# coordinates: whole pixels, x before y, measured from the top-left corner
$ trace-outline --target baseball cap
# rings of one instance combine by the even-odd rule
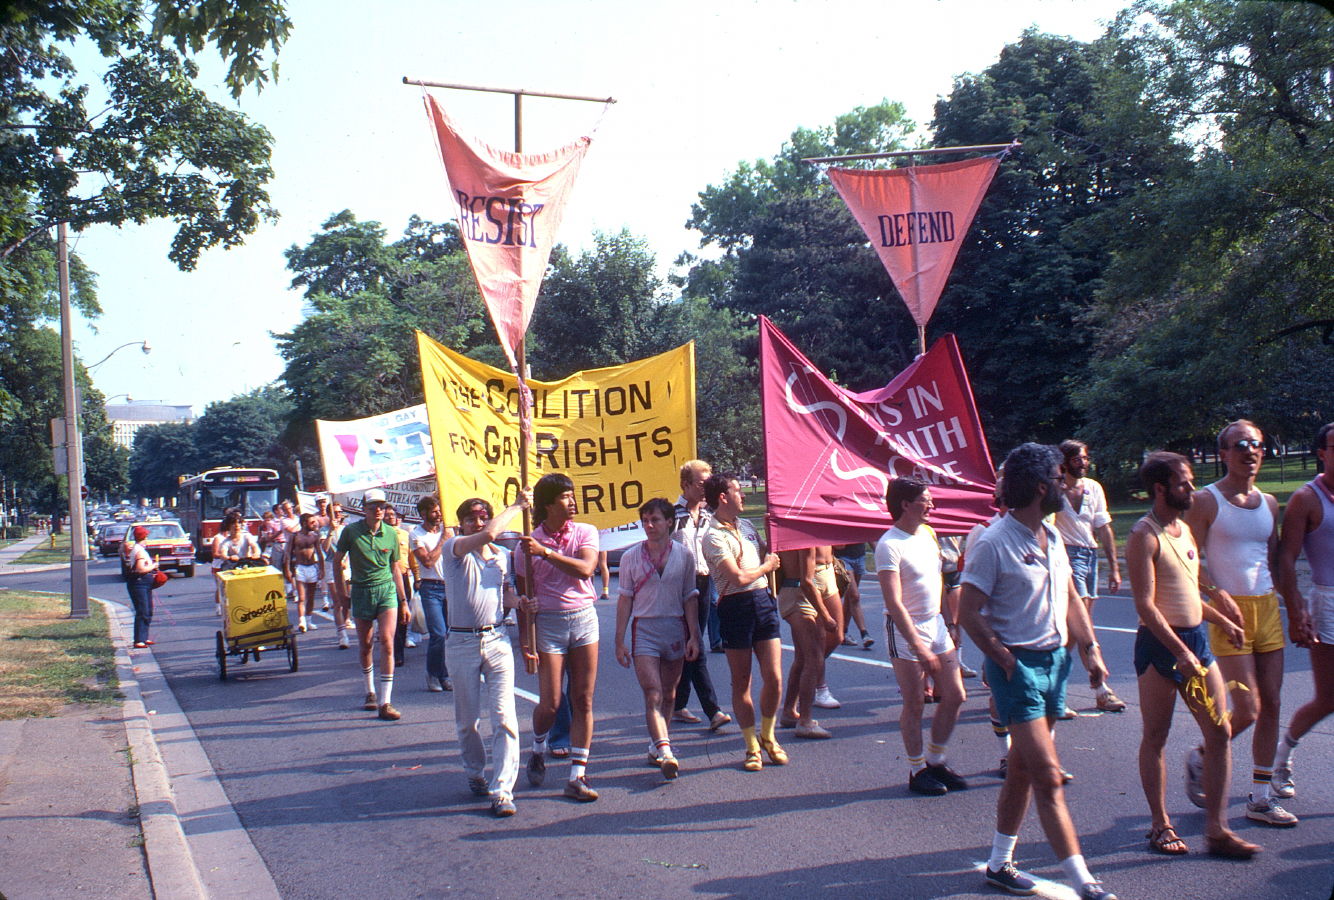
[[[386,503],[387,499],[384,491],[380,489],[370,489],[365,492],[363,496],[363,506],[367,506],[373,503]]]

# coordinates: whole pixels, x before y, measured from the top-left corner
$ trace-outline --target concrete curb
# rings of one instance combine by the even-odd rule
[[[160,753],[143,699],[134,665],[129,654],[127,632],[131,613],[120,605],[93,597],[106,611],[115,651],[115,660],[121,689],[124,694],[123,716],[138,807],[150,880],[156,900],[174,900],[178,898],[207,898],[206,893],[182,827],[166,765]]]

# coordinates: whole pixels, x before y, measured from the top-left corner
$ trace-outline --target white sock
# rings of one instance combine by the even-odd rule
[[[655,744],[654,753],[660,759],[664,759],[670,757],[674,757],[671,747],[669,739],[663,739]]]
[[[1061,861],[1061,864],[1065,871],[1068,879],[1077,887],[1096,881],[1087,867],[1084,858],[1081,854],[1075,854]]]
[[[572,781],[584,776],[589,757],[589,748],[582,748],[572,747],[570,754],[571,763],[570,772],[570,780]]]
[[[1095,693],[1097,697],[1102,697],[1107,695],[1110,691],[1105,682],[1099,685],[1095,689]]]
[[[375,691],[374,668],[373,666],[367,666],[362,669],[363,673],[366,693],[372,693]]]
[[[546,749],[546,743],[550,732],[545,732],[540,734],[535,734],[532,749],[533,753],[544,754]]]
[[[915,775],[926,767],[926,762],[923,756],[908,756],[908,760],[910,767],[910,775]]]
[[[1299,742],[1293,738],[1290,732],[1281,738],[1278,744],[1274,761],[1274,769],[1291,767],[1291,760],[1293,752],[1297,747]]]
[[[390,703],[394,678],[393,673],[379,675],[377,690],[377,700],[379,705],[383,706]]]
[[[991,853],[988,863],[988,868],[994,872],[999,870],[1007,863],[1012,862],[1013,852],[1017,842],[1017,835],[1005,835],[998,831],[994,833]]]
[[[938,744],[931,742],[927,745],[926,761],[928,765],[935,766],[945,765],[946,757],[946,746],[943,744]]]

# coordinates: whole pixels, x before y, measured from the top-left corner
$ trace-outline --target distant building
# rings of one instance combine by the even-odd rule
[[[190,423],[194,418],[191,406],[142,402],[134,402],[126,404],[107,404],[105,408],[107,418],[111,426],[115,443],[132,450],[134,438],[138,430],[144,426],[171,423]]]

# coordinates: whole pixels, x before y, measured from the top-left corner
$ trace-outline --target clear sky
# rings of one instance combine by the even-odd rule
[[[92,373],[104,395],[204,406],[276,380],[284,367],[269,332],[288,330],[302,318],[302,295],[290,290],[283,250],[308,241],[327,217],[347,207],[361,220],[377,220],[396,238],[412,213],[440,222],[449,217],[447,188],[417,88],[401,84],[403,78],[617,98],[614,106],[525,98],[524,150],[541,152],[596,129],[558,239],[575,248],[589,246],[592,233],[626,228],[647,239],[664,270],[682,250],[698,250],[697,234],[683,227],[700,190],[723,179],[740,161],[772,157],[795,128],[828,125],[838,114],[888,98],[900,101],[923,128],[957,75],[984,70],[1025,28],[1093,40],[1126,0],[751,0],[640,0],[517,0],[490,4],[412,0],[368,4],[337,0],[287,0],[294,31],[280,55],[281,78],[258,95],[247,92],[238,107],[274,135],[272,203],[282,215],[235,250],[207,250],[195,271],[181,274],[166,258],[173,229],[165,222],[117,229],[101,226],[72,237],[75,250],[97,274],[103,317],[76,327],[77,350],[85,363],[95,362],[121,343],[148,339],[151,355],[127,347]],[[513,103],[505,95],[441,91],[437,94],[460,128],[498,147],[513,146]]]

